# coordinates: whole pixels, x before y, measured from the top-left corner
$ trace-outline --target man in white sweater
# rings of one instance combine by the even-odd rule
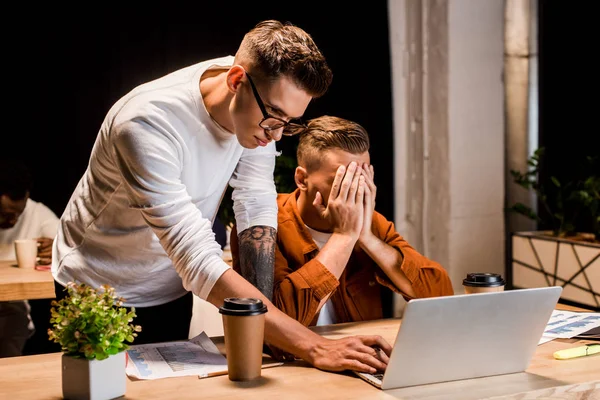
[[[64,295],[62,288],[70,281],[84,282],[94,287],[109,283],[126,301],[125,306],[136,306],[136,324],[143,326],[137,344],[187,338],[192,309],[192,292],[218,307],[226,297],[257,297],[268,305],[264,338],[270,344],[326,370],[352,369],[369,372],[386,368],[387,357],[380,358],[372,346],[383,348],[388,354],[392,347],[379,336],[367,336],[328,340],[312,332],[278,310],[271,303],[275,238],[277,225],[276,192],[273,177],[276,153],[275,143],[283,136],[299,133],[304,127],[300,120],[311,100],[325,94],[333,77],[324,57],[309,35],[300,28],[275,21],[263,21],[245,35],[236,55],[204,61],[137,87],[123,97],[110,109],[99,131],[88,165],[63,214],[54,247],[52,271],[57,285],[57,297]],[[242,277],[234,271],[221,259],[222,252],[210,228],[228,183],[233,187],[234,210],[238,226]]]
[[[39,263],[48,265],[51,261],[52,242],[57,230],[59,220],[57,216],[46,206],[29,198],[32,182],[30,172],[24,164],[13,160],[2,159],[0,163],[0,261],[7,261],[16,260],[14,241],[20,239],[37,239],[39,244],[38,251]],[[20,356],[28,339],[34,332],[34,326],[29,314],[30,310],[28,301],[12,301],[8,302],[0,302],[0,357]]]

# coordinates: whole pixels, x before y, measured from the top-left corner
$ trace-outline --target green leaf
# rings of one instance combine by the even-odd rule
[[[508,208],[508,211],[510,211],[518,213],[523,215],[533,220],[539,220],[538,216],[537,215],[533,210],[532,208],[522,203],[517,203],[512,206],[513,207]]]
[[[561,185],[557,178],[553,176],[552,175],[551,179],[555,186],[559,188],[561,187]]]

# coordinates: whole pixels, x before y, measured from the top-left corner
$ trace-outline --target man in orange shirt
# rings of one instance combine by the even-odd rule
[[[306,130],[301,135],[297,151],[298,166],[295,172],[296,189],[292,194],[278,194],[278,225],[273,302],[280,309],[306,326],[377,319],[382,318],[382,292],[388,288],[408,299],[452,295],[453,289],[447,273],[440,265],[418,253],[394,230],[394,224],[375,211],[376,190],[373,167],[370,163],[368,134],[363,127],[354,122],[332,116],[324,116],[310,121]],[[234,267],[239,271],[237,233],[234,228],[231,237],[231,245]]]

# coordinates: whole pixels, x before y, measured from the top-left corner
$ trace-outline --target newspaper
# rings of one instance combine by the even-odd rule
[[[201,378],[228,374],[226,358],[221,354],[212,340],[203,331],[200,334],[188,340],[139,345],[132,345],[127,351],[127,360],[126,373],[130,378],[145,380],[195,375]],[[284,364],[267,356],[263,356],[262,368],[268,368]]]
[[[129,377],[145,380],[194,375],[204,377],[223,374],[227,373],[227,360],[219,351],[204,331],[195,337],[186,341],[178,341],[139,345],[132,345],[127,351],[127,363],[126,372]]]

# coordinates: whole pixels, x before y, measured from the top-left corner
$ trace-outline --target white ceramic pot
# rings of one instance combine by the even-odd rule
[[[62,356],[62,382],[63,398],[70,400],[107,400],[117,398],[125,395],[126,387],[126,352],[123,351],[104,360],[88,360],[84,358],[75,358],[65,355]]]

